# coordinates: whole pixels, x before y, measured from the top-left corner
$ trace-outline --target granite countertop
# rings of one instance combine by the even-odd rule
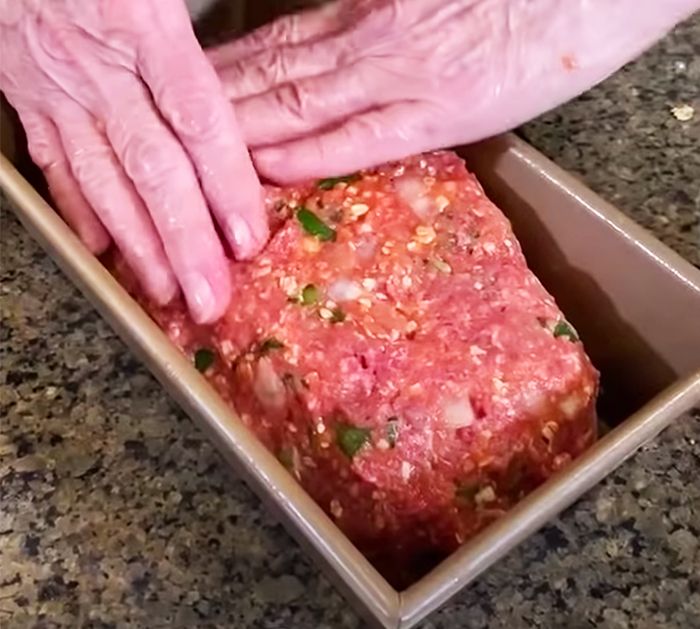
[[[4,199],[1,222],[0,431],[0,627],[126,627],[349,628],[362,626],[358,618],[248,490],[227,469],[212,447],[11,216]],[[422,625],[426,629],[448,628],[691,629],[700,622],[700,413],[684,417],[557,520],[524,544]],[[522,135],[561,165],[579,174],[589,185],[700,267],[700,17],[696,17],[635,63],[587,95],[523,128]],[[696,117],[683,123],[670,114],[672,105],[694,104]]]

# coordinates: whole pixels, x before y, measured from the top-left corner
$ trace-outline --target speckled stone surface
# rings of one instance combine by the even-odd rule
[[[9,629],[31,627],[201,627],[347,629],[363,626],[353,612],[246,488],[225,467],[218,455],[11,216],[3,199],[0,272],[0,627]],[[692,629],[700,625],[700,413],[683,418],[556,521],[527,542],[423,624],[424,628]],[[682,27],[650,53],[589,94],[525,127],[524,136],[565,168],[570,169],[696,265],[700,263],[700,18]],[[684,102],[696,106],[695,119],[684,123],[671,116],[670,107]]]

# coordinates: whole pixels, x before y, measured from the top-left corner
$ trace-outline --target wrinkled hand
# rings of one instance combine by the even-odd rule
[[[514,127],[586,90],[648,47],[674,25],[700,6],[699,0],[669,0],[665,2],[640,2],[633,0],[365,0],[341,0],[326,7],[283,18],[246,37],[208,52],[236,109],[237,116],[259,172],[279,182],[339,174],[427,150],[479,140]]]
[[[42,169],[64,218],[93,252],[101,253],[113,239],[152,297],[162,303],[169,301],[181,286],[196,321],[211,322],[224,312],[230,298],[230,277],[224,249],[214,222],[237,257],[246,258],[261,249],[268,235],[261,187],[231,109],[214,71],[196,41],[183,0],[0,0],[0,87],[18,113],[27,134],[31,157]]]

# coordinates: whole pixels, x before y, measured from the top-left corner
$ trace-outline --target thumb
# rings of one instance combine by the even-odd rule
[[[281,184],[292,183],[309,179],[344,174],[390,161],[396,160],[436,147],[436,135],[432,130],[431,120],[441,120],[428,103],[405,103],[401,102],[355,116],[334,129],[294,141],[255,150],[253,156],[256,167],[261,175]]]

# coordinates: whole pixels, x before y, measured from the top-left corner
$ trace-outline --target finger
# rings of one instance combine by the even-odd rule
[[[299,44],[308,42],[333,33],[340,27],[339,17],[339,2],[334,2],[318,8],[310,9],[304,12],[283,16],[234,41],[212,48],[206,51],[210,61],[217,69],[250,56],[272,48]]]
[[[401,158],[440,146],[444,139],[434,132],[433,126],[438,124],[444,114],[423,103],[403,102],[358,115],[333,130],[277,146],[256,150],[253,154],[258,171],[263,175],[279,183],[290,183],[351,172]]]
[[[324,74],[343,64],[346,47],[342,39],[334,37],[317,42],[296,46],[282,46],[263,51],[243,60],[234,62],[218,71],[227,98],[236,101],[243,98],[264,93],[291,81]]]
[[[71,100],[56,104],[62,115],[57,121],[57,128],[74,177],[86,199],[114,240],[129,265],[139,277],[143,287],[150,297],[163,304],[171,300],[177,292],[177,284],[156,231],[141,200],[118,163],[110,145],[96,127],[93,118]]]
[[[69,225],[94,255],[100,255],[108,249],[111,241],[109,235],[88,203],[71,171],[67,159],[63,157],[43,170],[51,195],[59,211]]]
[[[168,122],[190,157],[209,205],[237,258],[246,259],[259,252],[267,240],[269,232],[263,197],[263,191],[230,104],[225,97],[216,74],[199,47],[188,23],[172,44],[164,47],[162,43],[173,40],[173,34],[148,40],[139,61],[139,70],[150,89],[159,112]]]
[[[182,146],[158,115],[146,89],[136,77],[125,73],[122,77],[113,76],[114,94],[107,117],[106,135],[127,175],[147,208],[162,242],[169,261],[182,288],[192,315],[198,323],[211,323],[222,315],[230,301],[231,291],[228,263],[191,163]],[[221,184],[230,186],[230,175]]]
[[[358,64],[341,68],[334,72],[285,84],[267,93],[235,102],[236,113],[247,145],[253,147],[275,144],[292,139],[341,121],[352,115],[389,103],[395,96],[392,82],[387,80],[376,68]]]
[[[57,130],[49,119],[38,113],[21,112],[20,117],[27,135],[29,152],[33,160],[41,169],[46,179],[52,197],[63,218],[93,254],[98,255],[104,252],[110,244],[110,237],[95,213],[89,205],[71,171]]]

